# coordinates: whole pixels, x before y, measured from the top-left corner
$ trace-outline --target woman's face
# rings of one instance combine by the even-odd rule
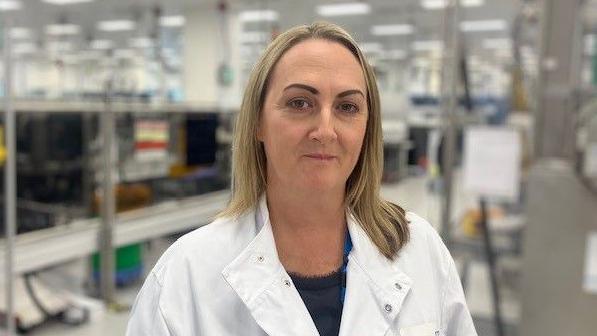
[[[259,124],[258,139],[264,143],[267,160],[267,174],[268,184],[276,184],[292,190],[333,191],[344,192],[346,183],[359,157],[365,133],[368,114],[364,74],[355,56],[345,47],[339,43],[320,39],[311,39],[302,42],[289,49],[280,59],[272,72]]]

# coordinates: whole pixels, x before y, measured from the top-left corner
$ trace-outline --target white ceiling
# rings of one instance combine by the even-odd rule
[[[49,41],[57,39],[74,43],[77,49],[88,49],[88,41],[94,39],[108,39],[114,41],[116,48],[128,47],[130,38],[148,36],[155,28],[153,17],[155,8],[159,7],[164,15],[180,15],[192,7],[208,8],[217,6],[217,0],[96,0],[91,2],[59,6],[46,3],[39,0],[21,0],[23,8],[16,11],[7,11],[2,13],[2,19],[13,26],[29,28],[33,33],[33,42],[42,45]],[[381,42],[387,49],[400,48],[415,40],[441,39],[443,10],[426,10],[421,7],[420,0],[369,0],[364,2],[371,4],[371,13],[366,15],[326,18],[342,25],[353,34],[359,42]],[[248,9],[272,9],[281,13],[278,25],[282,30],[296,24],[322,19],[315,13],[315,7],[319,4],[346,1],[284,0],[229,0],[230,7],[233,12]],[[485,4],[479,7],[463,8],[461,12],[461,20],[485,20],[494,19],[505,20],[510,24],[519,9],[519,0],[485,0]],[[371,35],[370,30],[372,25],[406,23],[415,26],[414,35],[383,37]],[[99,32],[96,27],[98,21],[120,19],[135,20],[138,27],[133,31],[121,32]],[[61,22],[73,23],[82,26],[81,33],[74,36],[48,37],[44,31],[46,25]],[[482,44],[482,40],[488,38],[508,38],[510,31],[503,31],[465,34],[470,47],[474,49]],[[179,40],[180,28],[165,29],[166,40],[174,44]],[[271,23],[245,24],[245,30],[261,30],[271,27]]]

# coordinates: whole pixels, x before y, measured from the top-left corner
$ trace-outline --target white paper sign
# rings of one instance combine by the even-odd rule
[[[585,269],[583,283],[583,289],[588,292],[592,294],[597,294],[597,232],[590,232],[588,235],[587,240],[585,260]]]
[[[520,136],[515,129],[504,127],[475,126],[467,129],[465,134],[464,179],[465,190],[487,197],[496,197],[511,200],[517,200],[519,195],[521,160],[521,149]]]

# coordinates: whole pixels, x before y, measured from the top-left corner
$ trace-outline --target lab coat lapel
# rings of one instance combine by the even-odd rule
[[[267,208],[265,197],[262,197],[258,210],[251,216],[245,217],[243,225],[256,225],[258,234],[233,262],[226,267],[222,273],[226,280],[248,308],[258,325],[270,336],[311,336],[319,335],[315,326],[299,294],[278,258]]]
[[[339,336],[373,335],[371,336],[392,335],[390,331],[398,316],[411,287],[412,282],[410,278],[390,261],[381,254],[351,214],[347,214],[348,227],[353,244],[353,248],[349,257],[347,277],[347,285],[345,301]]]

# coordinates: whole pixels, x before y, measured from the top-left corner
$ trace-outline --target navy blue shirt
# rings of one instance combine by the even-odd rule
[[[303,301],[313,320],[318,331],[321,336],[338,336],[340,327],[343,305],[340,299],[343,276],[340,269],[330,274],[320,277],[306,277],[296,274],[289,274]]]

